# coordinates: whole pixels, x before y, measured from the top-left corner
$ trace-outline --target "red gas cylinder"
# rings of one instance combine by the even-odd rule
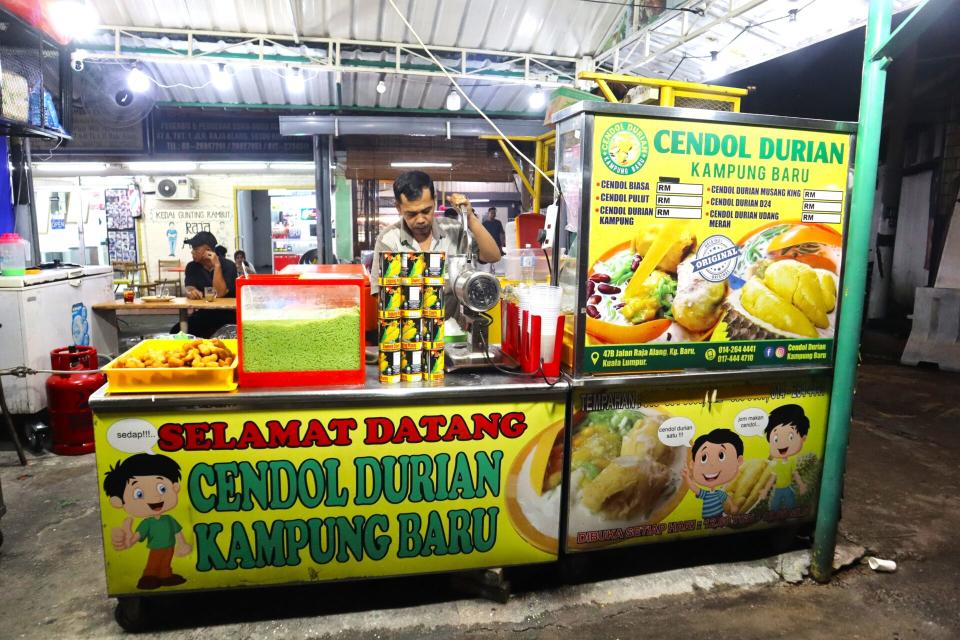
[[[52,426],[52,450],[59,455],[77,455],[92,452],[94,448],[93,414],[88,404],[89,396],[106,382],[106,378],[102,373],[84,374],[52,374],[46,381],[47,400]],[[98,370],[97,352],[94,348],[85,346],[70,346],[51,351],[52,370]]]

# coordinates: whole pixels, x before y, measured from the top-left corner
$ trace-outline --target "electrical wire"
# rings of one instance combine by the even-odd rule
[[[672,7],[667,7],[659,5],[641,4],[636,4],[629,1],[625,2],[613,0],[579,0],[582,2],[637,8],[661,9],[665,11],[687,12],[703,17],[705,14],[705,8]]]
[[[795,19],[798,14],[817,1],[811,0],[799,8],[790,10],[786,15],[756,23],[745,25],[734,37],[721,47],[715,50],[715,53],[719,54],[735,42],[739,38],[747,32],[752,29],[790,18]],[[693,56],[683,55],[666,79],[672,79],[675,74],[683,63],[687,60],[698,59],[711,59],[713,54],[709,55],[703,56]]]
[[[556,182],[523,153],[519,149],[469,96],[463,89],[454,77],[437,58],[432,51],[424,42],[420,36],[401,11],[394,0],[387,0],[401,20],[417,41],[420,46],[458,92],[466,101],[494,130],[501,138],[515,153],[529,164],[559,193],[559,188]]]

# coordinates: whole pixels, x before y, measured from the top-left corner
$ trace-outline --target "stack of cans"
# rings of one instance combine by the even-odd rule
[[[444,327],[444,307],[443,287],[445,280],[445,252],[414,252],[400,253],[384,252],[380,254],[379,347],[379,379],[381,383],[410,382],[443,379]]]

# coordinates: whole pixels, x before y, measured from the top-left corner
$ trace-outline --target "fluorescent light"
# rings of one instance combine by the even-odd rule
[[[448,162],[392,162],[390,167],[399,168],[452,168],[452,163]]]
[[[44,162],[32,164],[34,171],[38,173],[51,174],[90,173],[103,171],[107,168],[107,163],[97,162]]]
[[[376,87],[376,92],[379,94],[384,94],[386,91],[386,87],[385,83],[382,79],[381,81],[379,81]]]
[[[131,171],[137,172],[154,173],[179,173],[192,171],[196,169],[197,163],[193,162],[177,161],[155,161],[153,162],[131,162],[125,163],[125,167]]]
[[[215,89],[222,91],[227,91],[233,87],[233,75],[227,70],[226,65],[221,63],[218,66],[211,69],[211,81]]]
[[[462,105],[461,98],[460,94],[455,90],[451,90],[446,99],[445,105],[447,110],[454,111],[459,111]]]
[[[538,84],[534,93],[531,93],[528,100],[529,107],[533,110],[540,110],[546,105],[546,96],[542,88]]]
[[[227,172],[234,171],[265,171],[268,166],[266,162],[257,162],[236,161],[232,162],[201,162],[198,167],[202,171],[223,171]]]
[[[488,203],[491,201],[488,199],[470,199],[471,204],[480,203]]]
[[[150,88],[151,82],[151,78],[138,67],[134,67],[129,73],[127,77],[127,85],[129,89],[135,93],[146,93]]]
[[[302,68],[290,68],[286,75],[286,85],[289,91],[296,93],[302,93],[305,89],[305,80]]]
[[[305,172],[313,172],[314,166],[314,162],[270,162],[268,168],[272,171]]]
[[[47,12],[54,30],[72,40],[83,39],[93,34],[99,22],[99,17],[95,9],[83,0],[59,0],[50,4]]]

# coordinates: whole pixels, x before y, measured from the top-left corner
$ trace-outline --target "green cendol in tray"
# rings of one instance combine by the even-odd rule
[[[324,312],[323,316],[306,319],[277,319],[245,320],[242,327],[243,365],[245,371],[256,372],[300,371],[326,371],[358,369],[360,365],[360,313],[358,308]]]

